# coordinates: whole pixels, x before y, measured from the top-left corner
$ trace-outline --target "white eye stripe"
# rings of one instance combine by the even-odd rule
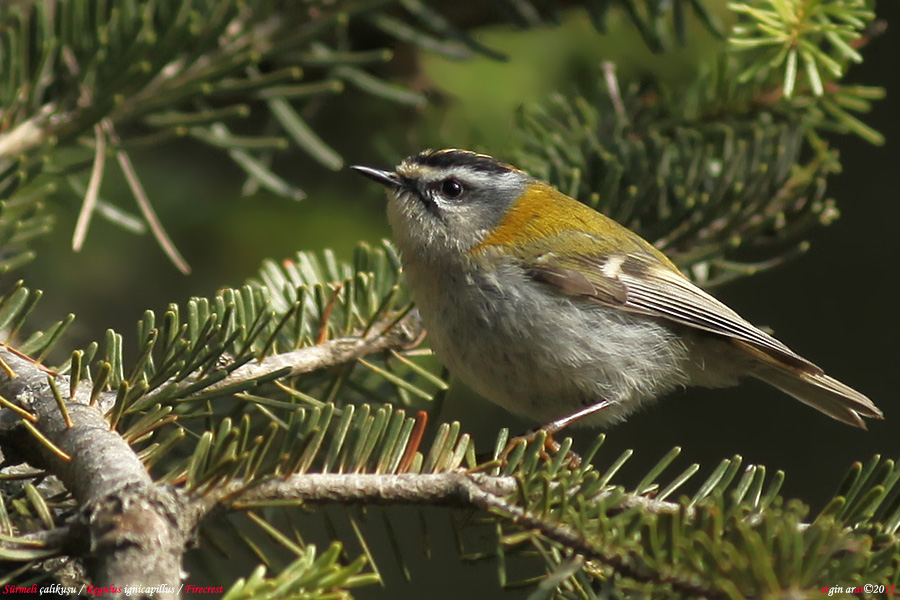
[[[454,178],[458,180],[464,185],[470,188],[482,188],[507,185],[519,180],[523,174],[515,172],[488,172],[466,166],[438,168],[412,163],[404,163],[396,170],[401,176],[418,180],[427,185],[450,178]]]
[[[489,173],[461,167],[456,168],[436,170],[428,176],[420,179],[426,184],[436,183],[450,179],[455,179],[468,189],[496,189],[511,185],[520,180],[516,173]]]

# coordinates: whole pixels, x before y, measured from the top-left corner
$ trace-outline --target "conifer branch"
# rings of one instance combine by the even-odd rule
[[[0,370],[0,393],[37,417],[36,426],[47,439],[72,458],[66,461],[36,438],[18,434],[15,421],[7,418],[0,421],[0,441],[7,453],[11,447],[30,461],[57,476],[76,501],[80,510],[69,525],[67,543],[78,545],[79,554],[90,555],[91,581],[96,586],[171,585],[181,579],[183,553],[196,525],[197,512],[191,512],[182,492],[154,482],[133,450],[110,426],[98,407],[89,405],[88,389],[82,388],[68,403],[69,427],[58,406],[46,373],[29,360],[5,349],[0,351],[0,358],[11,368],[15,376]],[[48,535],[50,542],[61,541],[62,535]],[[60,376],[60,385],[68,377]]]
[[[292,475],[283,479],[273,479],[248,488],[238,479],[231,481],[227,486],[208,495],[203,502],[224,499],[233,506],[277,500],[293,500],[309,504],[321,504],[426,505],[462,508],[473,507],[487,509],[504,507],[509,510],[516,504],[505,499],[519,491],[515,477],[507,475],[492,475],[474,472],[455,471],[440,473],[410,473],[388,474],[356,473],[308,473]],[[633,494],[628,494],[616,500],[620,509],[638,508],[650,514],[673,514],[682,510],[678,504]],[[605,490],[590,500],[598,503],[611,494]]]
[[[258,361],[249,363],[237,368],[222,380],[205,388],[203,393],[210,393],[230,388],[234,386],[271,377],[277,373],[282,377],[294,376],[343,365],[372,354],[392,349],[400,349],[410,345],[425,332],[417,311],[412,311],[397,321],[395,316],[372,326],[368,334],[327,340],[308,347],[264,357]],[[168,394],[172,393],[171,389],[161,386],[147,394],[147,400],[153,400],[163,389]],[[183,389],[196,383],[197,378],[190,377],[179,384]]]
[[[685,593],[712,598],[726,597],[714,589],[671,572],[643,567],[637,557],[624,556],[604,548],[602,540],[589,540],[576,528],[543,515],[536,514],[518,505],[514,497],[519,490],[516,478],[511,476],[495,476],[482,473],[449,472],[441,473],[367,474],[308,473],[268,481],[244,490],[241,481],[235,480],[205,496],[201,501],[211,508],[223,500],[237,509],[279,501],[293,501],[304,504],[421,505],[460,508],[476,508],[502,517],[506,520],[525,529],[531,529],[571,550],[589,561],[599,562],[634,580],[666,584]],[[674,514],[683,510],[678,504],[660,501],[637,495],[629,494],[617,501],[617,512],[635,508],[649,514]],[[613,493],[605,491],[588,501],[598,503]]]

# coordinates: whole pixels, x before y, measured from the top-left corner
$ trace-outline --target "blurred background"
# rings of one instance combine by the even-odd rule
[[[808,502],[815,511],[833,495],[850,463],[878,454],[900,458],[900,406],[893,377],[900,368],[897,280],[900,243],[894,228],[900,220],[895,168],[900,168],[900,79],[897,75],[900,39],[893,27],[900,15],[897,3],[884,0],[875,7],[889,29],[863,49],[865,62],[850,71],[851,82],[886,87],[888,100],[877,102],[865,121],[886,136],[886,145],[876,147],[852,135],[836,136],[829,140],[840,150],[844,172],[829,179],[828,196],[835,199],[842,217],[829,227],[812,230],[810,251],[783,266],[718,288],[715,294],[753,323],[770,327],[781,340],[840,379],[870,396],[885,412],[885,421],[872,423],[868,433],[835,422],[766,386],[749,382],[736,389],[681,391],[611,430],[597,461],[608,465],[627,447],[636,453],[625,467],[622,482],[636,481],[674,445],[684,449],[672,472],[698,461],[706,474],[723,458],[739,454],[747,461],[786,471],[783,494]],[[167,261],[150,235],[135,236],[97,218],[80,253],[72,253],[70,237],[82,198],[62,192],[54,198],[59,219],[54,233],[37,243],[38,258],[20,276],[46,293],[34,323],[74,312],[78,317],[68,336],[74,345],[102,338],[107,327],[125,333],[128,340],[145,309],[159,310],[194,296],[212,296],[219,287],[234,286],[254,275],[262,259],[290,257],[298,250],[332,249],[345,258],[360,239],[374,243],[390,234],[385,220],[383,191],[347,170],[328,171],[297,150],[278,155],[274,170],[306,191],[306,199],[294,201],[261,192],[242,196],[243,175],[227,157],[195,142],[183,141],[132,154],[151,200],[168,232],[193,269],[183,276]],[[388,167],[404,156],[428,147],[464,147],[508,159],[516,109],[558,90],[569,90],[594,77],[602,60],[615,60],[620,74],[649,70],[673,79],[690,74],[693,64],[720,43],[693,22],[688,46],[659,56],[651,55],[624,17],[611,15],[610,34],[598,35],[582,12],[573,9],[559,26],[525,31],[502,26],[476,31],[477,40],[510,56],[506,63],[483,58],[459,64],[437,56],[414,56],[400,45],[383,74],[425,92],[431,103],[426,107],[401,109],[387,102],[375,102],[352,90],[304,110],[304,117],[349,163]],[[502,426],[519,433],[533,427],[455,385],[434,420],[459,420],[484,451]],[[415,597],[416,583],[428,580],[429,595],[440,594],[441,561],[458,557],[435,557],[414,574],[409,597]],[[111,172],[101,195],[106,201],[134,211],[124,183]],[[497,585],[493,566],[472,567],[472,587]],[[597,432],[573,430],[579,448],[585,448]],[[361,597],[378,597],[378,590],[365,590]]]

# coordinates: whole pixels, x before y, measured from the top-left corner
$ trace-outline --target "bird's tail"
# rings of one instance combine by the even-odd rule
[[[883,414],[868,397],[818,370],[806,369],[793,365],[788,365],[769,355],[763,355],[752,374],[759,379],[790,395],[800,401],[843,423],[865,429],[866,425],[862,417],[882,419]]]

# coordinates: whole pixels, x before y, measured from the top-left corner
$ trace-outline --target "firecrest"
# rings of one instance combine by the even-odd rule
[[[482,154],[456,149],[422,152],[403,161],[393,172],[360,165],[352,168],[389,189],[388,215],[410,288],[436,354],[454,374],[480,394],[508,410],[543,423],[603,425],[619,421],[649,401],[682,386],[718,387],[735,385],[742,376],[760,379],[835,419],[865,429],[864,417],[882,419],[882,413],[866,396],[836,380],[689,281],[664,254],[632,231],[515,167]]]

